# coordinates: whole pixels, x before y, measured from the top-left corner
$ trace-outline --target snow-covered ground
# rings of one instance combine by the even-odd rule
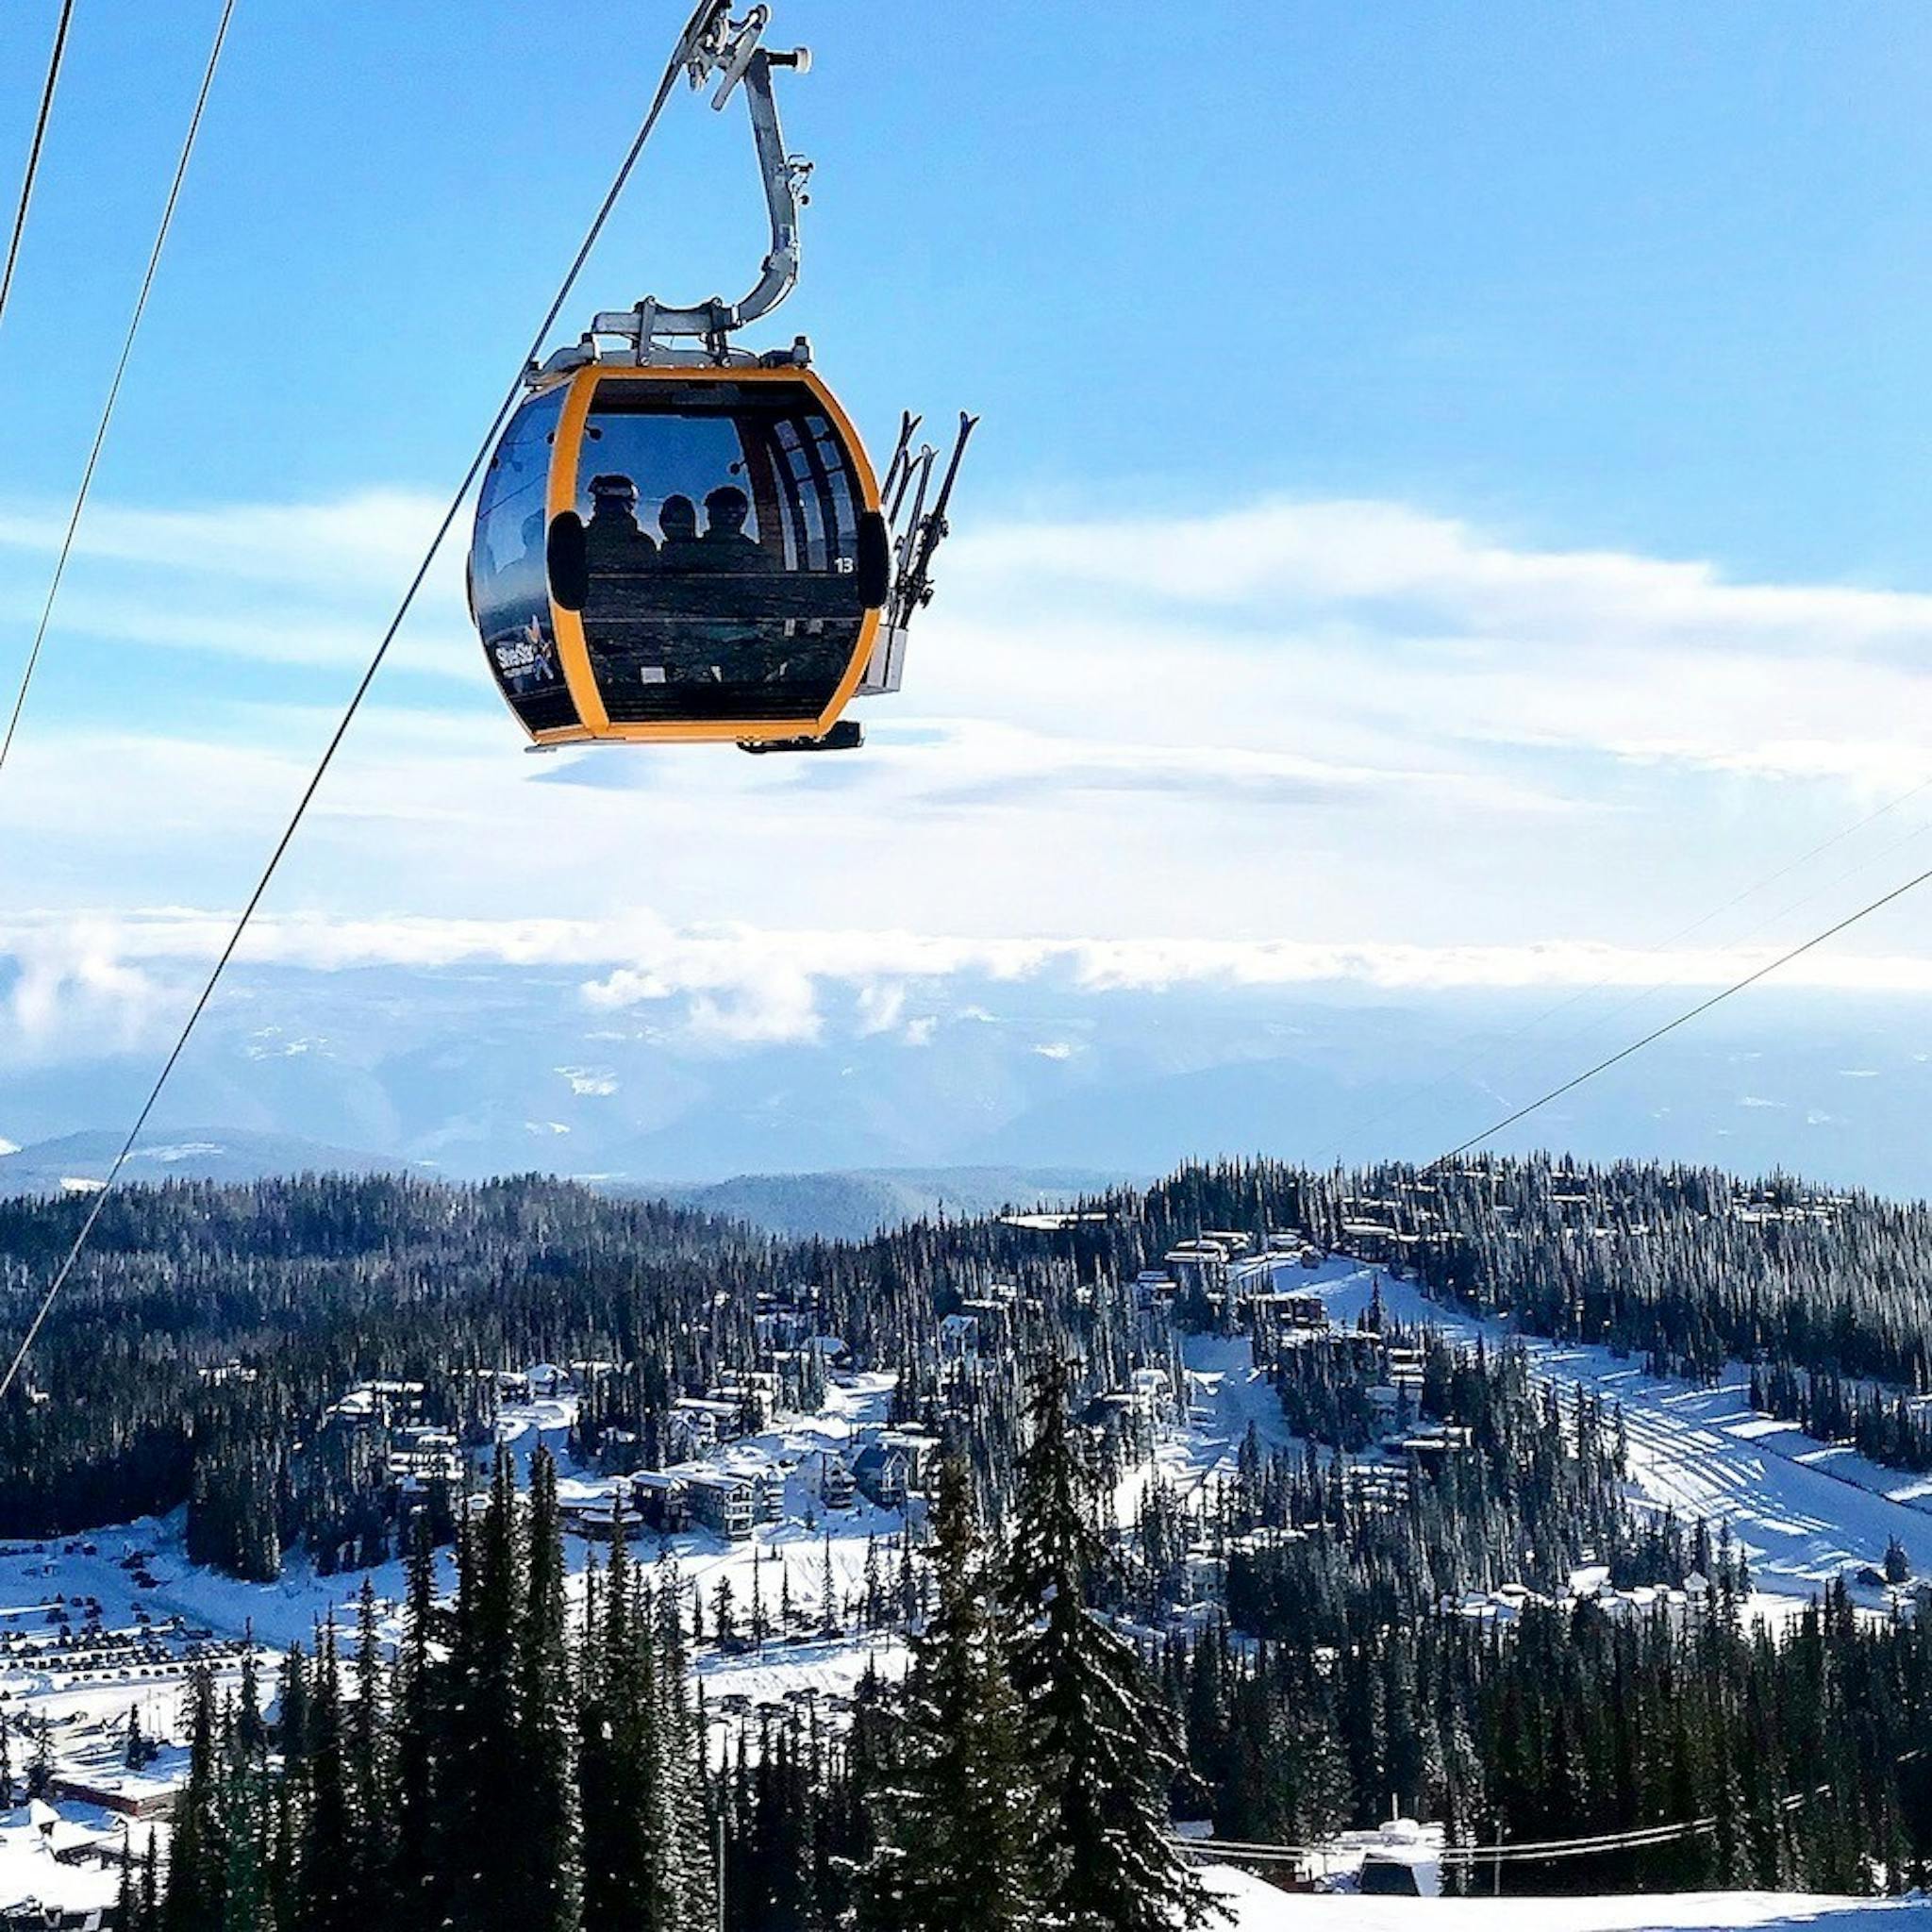
[[[349,1625],[363,1573],[324,1577],[297,1557],[275,1585],[245,1585],[186,1563],[179,1514],[66,1541],[0,1548],[0,1713],[50,1721],[57,1770],[70,1775],[110,1772],[130,1705],[148,1738],[179,1738],[181,1689],[197,1656],[233,1680],[246,1630],[269,1652],[309,1639],[320,1622]],[[1922,1574],[1932,1574],[1932,1484],[1897,1475],[1750,1410],[1743,1370],[1708,1391],[1648,1376],[1607,1350],[1524,1340],[1535,1372],[1565,1388],[1588,1386],[1622,1406],[1630,1444],[1633,1491],[1651,1505],[1731,1523],[1768,1605],[1807,1597],[1849,1568],[1878,1562],[1895,1535]],[[902,1515],[865,1504],[830,1511],[815,1494],[818,1458],[886,1419],[893,1378],[882,1374],[845,1378],[817,1416],[789,1416],[741,1446],[784,1473],[787,1518],[739,1542],[700,1531],[634,1542],[636,1560],[699,1591],[710,1624],[721,1582],[728,1580],[739,1627],[746,1625],[755,1591],[774,1627],[789,1590],[796,1624],[756,1650],[704,1654],[697,1668],[713,1717],[740,1716],[764,1706],[846,1698],[866,1669],[903,1670],[904,1643],[882,1638],[820,1639],[826,1563],[845,1623],[864,1591],[869,1542],[885,1590],[896,1583]],[[1484,1922],[1485,1932],[1621,1932],[1624,1929],[1809,1925],[1824,1932],[1932,1922],[1932,1908],[1748,1895],[1692,1900],[1425,1902],[1291,1896],[1226,1872],[1241,1932],[1368,1932]],[[1291,1442],[1274,1393],[1241,1338],[1192,1337],[1186,1345],[1185,1415],[1158,1424],[1154,1461],[1128,1474],[1116,1500],[1124,1521],[1155,1471],[1186,1492],[1229,1473],[1250,1425],[1271,1448]],[[574,1403],[567,1397],[505,1409],[500,1430],[523,1468],[540,1441],[559,1457],[569,1494],[593,1495],[601,1479],[566,1462]],[[1494,1341],[1512,1334],[1508,1324],[1453,1313],[1385,1276],[1381,1295],[1391,1319]],[[1368,1305],[1378,1272],[1337,1258],[1296,1283],[1325,1300],[1336,1322],[1351,1322]],[[0,1821],[0,1905],[53,1861],[18,1814]],[[405,1578],[400,1561],[369,1572],[385,1636],[394,1637]],[[608,1551],[572,1536],[568,1546],[575,1589]],[[57,1864],[81,1892],[99,1894],[104,1875]],[[108,1816],[63,1804],[68,1824],[111,1825]]]
[[[119,1830],[110,1815],[89,1809],[22,1806],[10,1811],[0,1810],[0,1916],[28,1903],[70,1916],[64,1923],[86,1924],[89,1914],[111,1907],[118,1890]],[[137,1856],[144,1845],[144,1826],[133,1842]],[[102,1860],[103,1853],[118,1861],[111,1872]]]
[[[72,1539],[0,1546],[0,1711],[9,1723],[47,1721],[57,1777],[128,1787],[121,1762],[131,1707],[146,1738],[178,1742],[185,1734],[184,1692],[193,1662],[208,1662],[232,1689],[252,1632],[267,1696],[276,1690],[275,1655],[292,1642],[309,1643],[324,1622],[351,1632],[365,1574],[378,1600],[378,1626],[387,1642],[396,1640],[407,1574],[400,1559],[362,1572],[319,1576],[306,1557],[291,1557],[277,1583],[251,1585],[189,1564],[184,1553],[182,1512]],[[851,1621],[864,1593],[869,1545],[884,1590],[895,1586],[904,1515],[857,1499],[848,1508],[827,1509],[816,1494],[818,1457],[885,1419],[894,1382],[890,1374],[853,1376],[834,1387],[818,1415],[787,1418],[736,1448],[763,1457],[785,1474],[785,1519],[739,1542],[703,1531],[634,1540],[633,1560],[700,1593],[709,1627],[721,1582],[729,1579],[735,1622],[746,1630],[755,1593],[774,1631],[762,1647],[702,1655],[696,1668],[712,1718],[726,1721],[766,1706],[847,1699],[869,1667],[890,1677],[905,1669],[905,1644],[887,1636],[820,1639],[827,1562],[841,1621]],[[68,1907],[111,1903],[114,1874],[57,1862],[21,1812],[0,1815],[0,1912],[28,1894]],[[603,1486],[592,1472],[570,1469],[566,1449],[575,1404],[566,1397],[505,1408],[498,1428],[524,1474],[540,1441],[558,1458],[566,1493],[593,1494]],[[608,1562],[609,1549],[574,1535],[565,1539],[573,1592],[580,1599],[588,1566]],[[115,1814],[60,1800],[60,1826],[120,1830]],[[777,1628],[788,1590],[799,1627],[788,1636]],[[441,1586],[454,1589],[453,1553],[439,1556]],[[25,1769],[25,1731],[15,1730],[15,1774]],[[180,1772],[178,1750],[155,1770]],[[138,1850],[149,1826],[133,1827]]]
[[[1213,1867],[1205,1874],[1210,1888],[1232,1909],[1235,1932],[1731,1932],[1731,1928],[1757,1928],[1757,1932],[1920,1932],[1932,1924],[1932,1904],[1911,1900],[1867,1901],[1791,1894],[1731,1893],[1573,1898],[1411,1900],[1283,1893],[1232,1868]]]
[[[1632,1482],[1640,1497],[1689,1519],[1728,1522],[1749,1557],[1759,1591],[1806,1598],[1851,1567],[1880,1563],[1892,1535],[1905,1546],[1918,1575],[1932,1575],[1932,1498],[1925,1480],[1881,1469],[1843,1448],[1809,1439],[1792,1425],[1758,1415],[1749,1407],[1748,1370],[1736,1366],[1710,1390],[1649,1375],[1606,1348],[1559,1343],[1523,1337],[1534,1371],[1564,1389],[1586,1386],[1621,1406],[1630,1442]],[[1405,1324],[1427,1324],[1472,1341],[1479,1333],[1493,1343],[1516,1334],[1507,1321],[1469,1317],[1427,1300],[1414,1284],[1383,1277],[1380,1288],[1388,1318]],[[1337,1259],[1307,1278],[1308,1291],[1321,1293],[1337,1322],[1351,1322],[1368,1306],[1379,1271]],[[1876,1607],[1883,1590],[1855,1587],[1855,1594]]]

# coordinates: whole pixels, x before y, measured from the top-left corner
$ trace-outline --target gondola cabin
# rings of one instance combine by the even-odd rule
[[[595,741],[736,741],[748,747],[826,741],[867,675],[891,588],[892,563],[877,482],[858,434],[818,375],[800,364],[625,366],[595,359],[534,389],[508,424],[483,480],[468,572],[471,606],[496,685],[532,740],[542,746]]]

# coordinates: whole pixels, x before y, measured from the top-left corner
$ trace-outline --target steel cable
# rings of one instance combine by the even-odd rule
[[[369,663],[364,670],[152,1086],[109,1168],[0,1383],[0,1400],[4,1400],[83,1251],[136,1143],[272,881],[412,605],[440,549],[517,402],[525,372],[535,359],[573,290],[662,112],[696,36],[723,8],[723,0],[701,0],[680,38],[650,106],[531,341],[530,346],[465,472]]]
[[[237,1],[225,0],[139,291],[64,533],[33,640],[20,680],[4,737],[0,737],[0,771],[4,769],[42,654],[51,618],[176,209]]]
[[[60,72],[75,0],[63,0],[31,139],[4,266],[0,271],[0,319],[4,317],[14,276]]]
[[[1469,1151],[1695,1019],[1932,879],[1932,868],[1926,869],[1739,979],[1525,1104],[1436,1158],[1422,1171],[1426,1173]]]

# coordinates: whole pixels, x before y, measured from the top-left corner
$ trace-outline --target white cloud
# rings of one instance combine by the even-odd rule
[[[1670,560],[1615,552],[1514,547],[1464,523],[1385,501],[1269,501],[1221,515],[1189,519],[1157,517],[1006,525],[968,535],[947,553],[948,573],[973,580],[1069,585],[1093,591],[1152,595],[1184,606],[1233,608],[1283,602],[1327,607],[1405,604],[1469,635],[1503,631],[1618,648],[1643,635],[1671,634],[1702,646],[1736,644],[1756,652],[1771,644],[1923,645],[1932,638],[1932,596],[1843,586],[1735,583],[1707,562]]]
[[[861,1037],[891,1032],[901,1024],[906,1002],[906,988],[897,981],[869,981],[859,986],[857,995],[858,1029]]]
[[[128,963],[117,943],[118,925],[111,920],[62,922],[59,930],[27,928],[8,948],[17,968],[6,1003],[14,1040],[31,1053],[52,1051],[75,1029],[97,1033],[115,1044],[128,1044],[141,1037],[159,990],[148,972]]]
[[[1847,818],[1926,777],[1932,598],[1854,587],[1733,583],[1710,564],[1523,545],[1396,504],[1265,502],[1218,517],[982,524],[948,550],[942,596],[916,631],[906,696],[866,711],[872,742],[857,758],[746,760],[725,747],[525,758],[465,637],[454,553],[423,600],[419,660],[469,680],[461,703],[433,708],[381,682],[321,792],[243,957],[331,965],[499,960],[596,970],[601,999],[717,1046],[813,1037],[824,982],[839,982],[863,1026],[920,1043],[932,1015],[914,995],[922,975],[1063,972],[1087,990],[1185,981],[1445,986],[1717,984],[1818,891],[1841,911],[1852,875],[1932,825],[1932,800],[1840,841]],[[101,507],[72,609],[171,649],[168,695],[100,679],[89,716],[35,711],[0,784],[13,907],[225,906],[246,890],[334,721],[334,694],[312,681],[302,705],[225,698],[239,656],[284,666],[359,661],[438,506],[410,494],[374,492],[330,504],[142,513]],[[1708,952],[1643,949],[1816,846],[1778,916],[1748,905],[1699,930]],[[223,920],[184,911],[124,924],[126,962],[153,944],[206,954]],[[1888,923],[1886,961],[1807,960],[1805,972],[1911,976],[1909,934]],[[39,560],[49,520],[0,513],[0,550]]]
[[[154,509],[98,501],[92,504],[75,538],[75,558],[260,583],[338,591],[345,582],[400,590],[436,527],[444,505],[424,492],[379,488],[320,503],[233,504]],[[51,557],[58,549],[65,525],[64,513],[19,506],[0,509],[0,547]],[[470,534],[465,524],[451,533],[458,544]]]

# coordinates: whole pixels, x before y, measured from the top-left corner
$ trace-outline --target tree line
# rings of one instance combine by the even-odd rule
[[[375,1599],[365,1585],[356,1637],[345,1657],[325,1629],[312,1654],[290,1653],[271,1720],[251,1661],[236,1692],[221,1698],[205,1670],[191,1689],[191,1765],[166,1861],[129,1859],[117,1912],[122,1932],[698,1932],[723,1923],[732,1932],[955,1932],[968,1924],[996,1932],[1169,1932],[1208,1923],[1207,1896],[1171,1838],[1169,1793],[1186,1776],[1181,1734],[1135,1647],[1093,1606],[1102,1548],[1068,1415],[1064,1366],[1041,1372],[1010,1536],[986,1535],[964,1462],[945,1462],[933,1507],[934,1607],[915,1634],[904,1685],[870,1681],[849,1730],[765,1716],[717,1750],[689,1682],[686,1595],[674,1572],[654,1582],[617,1537],[575,1610],[567,1600],[554,1466],[540,1449],[525,1499],[502,1455],[485,1502],[460,1527],[454,1599],[438,1601],[430,1538],[416,1541],[394,1667],[386,1666]]]

